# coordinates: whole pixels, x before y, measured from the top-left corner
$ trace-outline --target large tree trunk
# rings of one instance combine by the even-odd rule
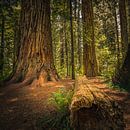
[[[14,26],[14,30],[13,28],[14,34],[14,41],[13,54],[13,70],[15,70],[15,64],[17,60],[18,56],[18,52],[19,48],[18,50],[19,46],[19,23],[18,18],[16,21],[15,19]]]
[[[95,50],[94,32],[93,17],[93,10],[92,1],[90,0],[82,0],[82,6],[83,22],[83,40],[84,44],[83,49],[83,54],[84,70],[84,74],[89,77],[91,77],[96,76],[98,72],[96,71],[98,70],[97,67],[96,55]]]
[[[58,79],[58,78],[54,65],[53,61],[52,42],[51,33],[50,14],[50,0],[30,0],[26,1],[22,0],[21,20],[21,24],[20,29],[21,29],[20,36],[20,50],[18,58],[17,67],[11,81],[16,82],[24,81],[24,82],[29,84],[30,83],[35,79],[41,84],[45,82],[50,80],[54,81]]]
[[[128,31],[128,36],[127,34],[128,43],[126,42],[125,44],[129,44],[126,46],[129,46],[125,49],[127,49],[126,56],[125,55],[125,60],[124,60],[121,68],[113,79],[113,83],[117,84],[121,84],[122,86],[126,88],[126,87],[130,85],[130,24],[129,24],[128,25],[127,27]],[[128,24],[130,21],[130,1],[129,0],[127,2],[128,10]],[[124,33],[126,32],[120,32],[124,34],[121,35],[126,35]],[[126,19],[125,17],[124,19]],[[129,89],[128,87],[127,89]]]
[[[128,46],[128,51],[127,51],[125,60],[121,69],[118,76],[118,80],[121,85],[126,86],[126,87],[130,85],[130,43]]]

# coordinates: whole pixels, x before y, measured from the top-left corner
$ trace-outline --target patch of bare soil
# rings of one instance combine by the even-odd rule
[[[73,87],[74,81],[70,80],[63,80],[59,82],[49,82],[45,84],[41,87],[29,86],[23,87],[18,84],[17,84],[2,88],[0,88],[0,130],[38,130],[38,129],[35,124],[38,119],[42,117],[47,113],[52,113],[55,109],[53,105],[48,104],[48,98],[51,97],[52,93],[57,91],[59,88],[63,88],[70,89]],[[104,81],[98,78],[90,78],[88,83],[92,88],[92,86],[96,86],[113,98],[118,102],[121,104],[122,108],[124,111],[124,116],[126,124],[126,130],[130,130],[130,95],[126,92],[122,92],[108,88]]]
[[[37,120],[42,117],[47,113],[53,112],[55,108],[51,105],[48,102],[48,98],[51,97],[52,93],[57,91],[58,89],[63,88],[69,89],[73,87],[73,83],[75,83],[71,80],[63,80],[59,82],[49,82],[45,84],[41,87],[37,87],[31,86],[22,87],[18,84],[12,85],[4,88],[0,88],[0,130],[37,130],[36,125],[35,125]]]

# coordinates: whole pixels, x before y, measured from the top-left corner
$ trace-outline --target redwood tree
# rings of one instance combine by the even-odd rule
[[[127,27],[127,23],[126,8],[126,0],[119,0],[119,9],[120,19],[121,33],[121,39],[122,47],[123,59],[125,56],[127,51],[128,45],[128,38]]]
[[[128,10],[128,14],[127,15],[128,19],[128,23],[127,27],[128,31],[128,45],[125,46],[128,46],[127,53],[126,51],[126,56],[120,71],[118,76],[119,82],[123,85],[130,85],[130,23],[129,25],[130,21],[130,1],[128,0],[126,2],[126,3]],[[127,44],[126,42],[125,44]]]
[[[75,79],[75,69],[74,56],[74,41],[73,28],[73,14],[72,10],[73,12],[72,5],[72,0],[69,0],[70,6],[70,28],[71,42],[71,68],[72,66],[71,70],[72,68],[71,74],[72,72],[72,79]]]
[[[84,74],[89,77],[92,77],[97,75],[97,64],[96,57],[95,48],[94,33],[93,17],[93,11],[92,0],[82,0],[82,7],[83,23],[83,45],[84,43],[83,48],[83,54]]]
[[[58,78],[54,65],[53,61],[52,42],[51,33],[50,14],[50,0],[28,0],[26,1],[22,0],[21,3],[21,13],[20,40],[20,47],[18,59],[15,72],[14,73],[11,81],[16,82],[24,81],[26,83],[31,83],[35,80],[41,84],[49,80],[56,81]]]
[[[128,34],[126,39],[128,39],[128,44],[127,42],[123,43],[127,45],[124,46],[127,46],[126,51],[125,58],[122,65],[120,70],[118,72],[113,79],[113,83],[118,84],[124,85],[122,86],[125,87],[129,85],[130,85],[130,23],[129,25],[130,21],[130,1],[128,0],[127,0],[126,4],[128,9],[128,13],[127,16],[128,18],[127,22],[128,20],[127,29],[128,31],[127,32]],[[126,35],[124,31],[121,31],[122,34],[123,32],[122,36]],[[124,26],[120,28],[123,28],[125,26],[123,25],[127,23],[122,23],[121,26]],[[126,15],[124,19],[127,19],[126,17]],[[126,8],[125,5],[124,8]]]

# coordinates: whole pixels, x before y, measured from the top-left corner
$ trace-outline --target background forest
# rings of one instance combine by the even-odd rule
[[[83,0],[83,2],[80,0],[51,0],[50,7],[51,5],[51,24],[52,40],[53,52],[54,64],[58,73],[61,78],[70,78],[75,79],[75,76],[82,75],[88,73],[88,76],[103,76],[109,79],[113,79],[114,82],[117,82],[119,73],[120,71],[122,73],[121,69],[123,65],[124,61],[126,57],[126,53],[128,49],[129,37],[129,5],[129,1],[121,0],[93,0],[92,4],[91,6],[91,1],[87,1]],[[18,0],[1,0],[0,3],[0,51],[0,79],[3,80],[7,78],[16,68],[16,64],[19,53],[20,45],[20,30],[20,22],[21,2]],[[86,25],[87,20],[86,16],[89,15],[86,13],[90,13],[90,21]],[[127,81],[130,76],[127,76]],[[94,72],[87,72],[87,70]],[[86,30],[90,30],[87,32]]]
[[[130,0],[0,0],[0,114],[0,129],[7,130],[9,129],[16,130],[20,129],[27,130],[41,129],[46,130],[69,130],[73,129],[82,130],[86,129],[91,130],[124,130],[125,128],[130,129],[130,95],[128,91],[130,88]],[[121,108],[118,103],[119,103],[125,108]]]

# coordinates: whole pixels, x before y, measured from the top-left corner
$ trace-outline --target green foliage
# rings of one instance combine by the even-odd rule
[[[1,42],[2,30],[2,17],[4,17],[4,44],[3,49],[4,51],[3,64],[3,68],[4,69],[0,70],[0,80],[3,80],[9,76],[12,72],[14,68],[14,64],[16,59],[15,60],[17,48],[17,42],[19,37],[18,36],[18,30],[19,26],[18,24],[19,20],[18,20],[20,16],[20,1],[18,0],[4,1],[4,0],[0,2],[0,20],[0,40]],[[3,53],[3,52],[1,52],[2,45],[0,41],[0,54]],[[1,61],[3,59],[0,59],[0,63]]]
[[[119,14],[117,3],[115,7],[115,3],[118,1],[98,0],[93,0],[94,18],[94,28],[96,48],[96,54],[98,62],[99,70],[99,74],[110,80],[115,72],[117,65],[117,61],[120,60],[120,67],[122,63],[122,52],[121,37],[119,36],[119,53],[117,47],[116,28],[114,12],[116,8],[117,18]],[[72,72],[71,71],[71,45],[70,22],[70,16],[69,1],[65,0],[51,0],[51,27],[52,35],[53,51],[54,63],[58,73],[60,77],[64,78],[70,76]],[[3,67],[2,72],[0,70],[0,80],[2,80],[9,76],[14,69],[14,65],[17,60],[19,44],[20,37],[19,36],[20,13],[21,7],[19,0],[2,0],[0,3],[0,10],[1,14],[0,15],[5,17],[4,40],[5,45],[4,46],[4,63]],[[76,3],[76,1],[72,0],[72,5],[73,15],[72,17],[73,21],[74,53],[75,71],[76,75],[82,75],[83,73],[83,32],[82,9],[82,1]],[[0,42],[1,40],[1,27],[2,17],[0,17]],[[0,44],[0,48],[2,48],[1,43]],[[118,18],[117,22],[120,23]],[[120,53],[120,56],[116,55]],[[79,16],[77,15],[79,11]],[[120,29],[118,31],[120,34]]]
[[[111,78],[113,75],[114,74],[117,63],[117,59],[114,54],[110,51],[108,47],[99,48],[99,45],[97,48],[97,56],[99,67],[99,71],[101,76],[103,76],[108,79],[112,79]]]
[[[54,112],[46,115],[45,114],[43,118],[38,120],[37,122],[37,126],[43,129],[48,128],[48,129],[52,129],[53,128],[55,130],[72,130],[70,126],[70,119],[69,106],[73,95],[73,91],[71,90],[68,91],[63,89],[61,89],[57,92],[53,93],[52,98],[49,99],[49,103],[53,104],[57,109],[56,112]]]
[[[122,52],[118,52],[117,46],[117,42],[116,35],[117,35],[115,31],[115,19],[114,14],[115,6],[113,6],[114,2],[113,4],[114,1],[99,1],[97,0],[94,2],[95,4],[94,12],[95,16],[94,20],[95,26],[95,35],[96,49],[99,68],[99,74],[103,76],[108,79],[112,79],[111,78],[115,72],[117,66],[118,60],[119,59],[121,59],[121,55],[120,54],[120,58],[118,54]],[[120,39],[119,37],[119,41],[120,43]]]
[[[72,97],[73,93],[73,91],[71,90],[68,91],[64,89],[61,89],[57,92],[53,93],[52,99],[51,97],[49,100],[50,102],[56,106],[58,110],[62,111],[67,108],[68,108],[68,107],[71,102]]]

